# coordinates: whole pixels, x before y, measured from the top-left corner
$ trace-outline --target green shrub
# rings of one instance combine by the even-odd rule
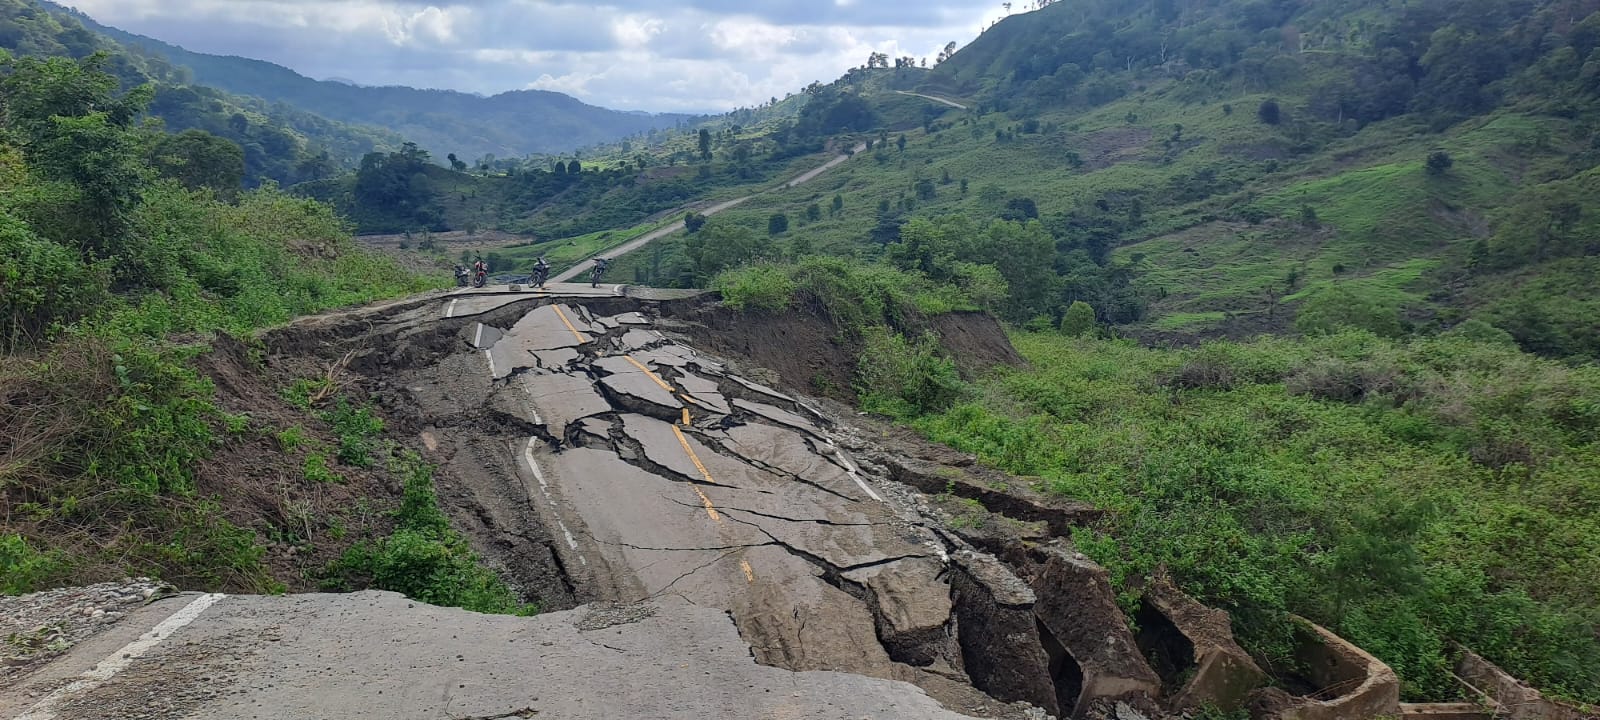
[[[1062,318],[1059,327],[1061,333],[1070,336],[1076,337],[1085,335],[1095,330],[1097,325],[1095,312],[1089,304],[1081,301],[1074,301],[1069,307]]]
[[[338,459],[345,464],[357,467],[371,467],[374,439],[384,431],[384,422],[366,408],[351,407],[342,397],[332,410],[322,413],[323,418],[331,424],[339,442]]]
[[[726,305],[738,311],[753,311],[776,312],[786,309],[792,302],[797,286],[790,274],[783,268],[771,265],[752,265],[720,273],[712,284],[713,289],[720,292]]]
[[[30,546],[26,539],[17,534],[0,534],[0,595],[15,595],[28,593],[45,588],[52,579],[64,574],[66,570],[66,559],[61,553],[42,551]]]
[[[945,357],[936,337],[929,332],[913,342],[885,328],[872,327],[864,334],[865,346],[858,364],[858,393],[862,409],[898,418],[908,418],[947,409],[961,397],[964,387],[953,362]]]
[[[453,530],[437,504],[432,471],[414,452],[392,459],[391,468],[403,477],[403,501],[396,515],[397,527],[389,537],[357,544],[326,570],[324,583],[332,587],[370,587],[402,593],[408,597],[439,606],[458,607],[485,613],[530,615],[539,611],[536,606],[522,603],[494,572],[482,566],[464,538]]]

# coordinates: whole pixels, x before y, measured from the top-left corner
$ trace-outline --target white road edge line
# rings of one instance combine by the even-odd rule
[[[70,697],[89,691],[102,684],[129,666],[136,660],[149,652],[179,629],[193,622],[207,609],[227,596],[223,594],[207,594],[199,597],[168,617],[136,640],[129,643],[105,658],[94,668],[84,673],[81,678],[53,692],[14,720],[51,720],[56,717],[55,707]]]
[[[474,338],[473,345],[476,347],[482,348],[482,339],[484,324],[478,322]]]
[[[455,307],[459,299],[452,299],[449,304],[446,311],[445,316],[446,319],[452,318]]]
[[[857,485],[876,501],[884,502],[883,498],[869,487],[860,476],[856,467],[837,445],[831,437],[826,440],[829,447],[840,461],[844,463],[848,475],[854,480]]]
[[[570,548],[576,551],[579,547],[575,538],[561,518],[559,508],[550,492],[548,483],[534,456],[534,450],[539,439],[535,437],[529,439],[524,451],[524,457],[530,469],[539,483],[542,491],[555,514],[557,522]],[[580,552],[578,557],[581,564],[588,565],[586,560]]]
[[[487,360],[492,379],[498,379],[498,374],[492,354],[491,350],[487,349],[483,351]]]

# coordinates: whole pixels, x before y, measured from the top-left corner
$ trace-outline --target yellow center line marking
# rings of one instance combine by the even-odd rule
[[[691,417],[688,409],[684,407],[682,417],[682,424],[685,426],[691,426]]]
[[[581,345],[588,342],[588,341],[575,327],[568,319],[566,315],[561,309],[559,305],[552,305],[559,318],[572,333]]]
[[[686,437],[677,425],[670,425],[673,431],[683,449],[691,460],[706,482],[713,485],[717,484],[705,466],[693,450]],[[701,499],[709,516],[712,520],[720,522],[720,517],[710,499],[697,486],[691,486]]]
[[[659,386],[670,393],[673,392],[673,387],[652,371],[646,366],[634,358],[628,355],[624,355],[623,357],[646,375]]]
[[[755,578],[753,570],[751,566],[747,560],[741,560],[741,567],[747,579],[748,583],[752,584],[755,582]]]

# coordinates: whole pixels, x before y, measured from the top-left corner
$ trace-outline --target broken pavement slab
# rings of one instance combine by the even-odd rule
[[[608,374],[600,380],[607,393],[624,410],[676,421],[684,407],[683,403],[659,375],[637,360],[626,356],[612,356],[597,359],[590,365]]]
[[[563,437],[569,424],[579,420],[612,411],[611,406],[596,389],[592,381],[588,377],[558,373],[537,375],[529,373],[518,376],[513,384],[525,393],[535,411],[532,419],[534,423],[546,426],[551,435],[557,438]]]
[[[1062,673],[1043,649],[1034,610],[1037,598],[1029,585],[996,559],[966,548],[951,553],[950,579],[956,621],[965,669],[975,686],[1001,701],[1031,703],[1055,717],[1062,717],[1056,685]]]
[[[1252,717],[1270,717],[1283,720],[1344,720],[1348,718],[1399,717],[1400,681],[1391,668],[1370,654],[1326,629],[1302,618],[1295,617],[1297,646],[1295,656],[1305,673],[1303,680],[1319,690],[1311,696],[1295,696],[1273,686],[1251,692],[1249,705]]]
[[[1106,570],[1079,553],[1062,546],[1040,548],[1044,558],[1031,583],[1038,600],[1034,610],[1040,626],[1066,652],[1081,674],[1081,685],[1074,709],[1061,708],[1064,714],[1080,716],[1094,703],[1104,701],[1126,701],[1137,706],[1153,706],[1161,694],[1161,680],[1146,662],[1129,628],[1125,615],[1117,604]]]

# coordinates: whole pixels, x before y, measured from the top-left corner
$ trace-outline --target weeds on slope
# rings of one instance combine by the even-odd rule
[[[458,607],[482,613],[529,615],[538,613],[538,605],[522,603],[497,574],[482,565],[464,537],[450,527],[448,520],[438,506],[432,467],[423,462],[417,454],[409,451],[389,457],[389,470],[403,479],[402,503],[395,514],[397,525],[391,536],[359,542],[328,568],[324,576],[325,588],[343,590],[368,587],[399,592],[411,598],[439,606]]]
[[[1287,654],[1285,613],[1298,613],[1330,627],[1396,668],[1408,699],[1448,699],[1456,692],[1449,674],[1449,642],[1460,642],[1547,691],[1589,702],[1600,700],[1600,583],[1600,427],[1600,367],[1572,367],[1524,354],[1504,340],[1487,342],[1458,334],[1408,341],[1386,340],[1365,332],[1345,332],[1309,340],[1264,339],[1248,343],[1219,342],[1188,350],[1148,349],[1127,342],[1069,338],[1047,333],[1018,333],[1012,338],[1032,367],[997,372],[980,383],[972,400],[914,421],[925,434],[1017,475],[1038,477],[1044,489],[1112,510],[1106,525],[1075,534],[1077,547],[1110,569],[1132,608],[1132,582],[1164,565],[1196,597],[1229,610],[1246,645],[1273,665]]]

